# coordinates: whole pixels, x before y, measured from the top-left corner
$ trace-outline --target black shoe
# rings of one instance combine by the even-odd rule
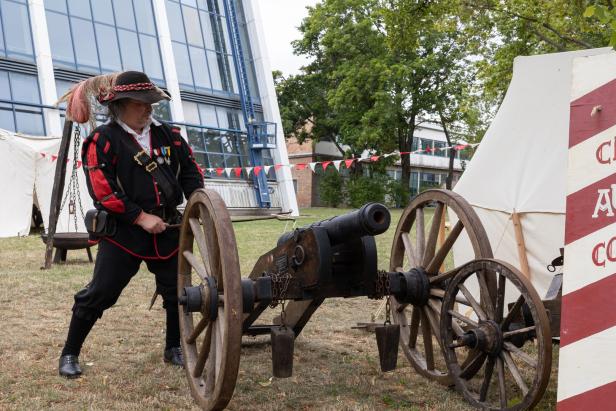
[[[175,366],[184,367],[183,360],[183,355],[181,347],[172,347],[164,350],[164,363],[170,363]]]
[[[82,373],[77,356],[68,354],[70,355],[62,355],[59,360],[59,375],[68,378],[78,378]]]

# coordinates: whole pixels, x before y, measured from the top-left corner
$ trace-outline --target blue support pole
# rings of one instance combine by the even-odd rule
[[[233,60],[235,64],[235,74],[237,79],[244,122],[246,126],[248,142],[250,150],[250,159],[253,166],[263,166],[263,159],[262,150],[267,148],[267,144],[263,144],[260,138],[260,133],[259,129],[261,124],[256,121],[254,106],[252,100],[242,46],[234,0],[223,0],[225,12],[225,16],[230,38]],[[267,182],[267,178],[263,170],[259,175],[253,172],[253,181],[256,193],[258,206],[262,208],[267,208],[271,207],[271,201]]]

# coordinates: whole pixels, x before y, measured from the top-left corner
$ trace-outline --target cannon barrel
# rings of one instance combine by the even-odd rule
[[[391,216],[389,210],[383,204],[377,203],[367,203],[359,209],[349,213],[311,224],[301,229],[309,229],[319,227],[325,229],[332,245],[340,244],[351,238],[358,238],[369,235],[373,236],[384,233],[389,227],[391,220]],[[289,232],[282,235],[278,241],[278,246],[292,238],[295,232]]]

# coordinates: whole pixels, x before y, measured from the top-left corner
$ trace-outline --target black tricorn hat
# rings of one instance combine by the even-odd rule
[[[113,101],[129,98],[152,104],[156,103],[164,99],[170,100],[170,95],[151,82],[149,78],[145,73],[137,71],[126,71],[118,74],[111,89],[107,91],[103,91],[99,94],[98,99],[99,103],[106,105]]]

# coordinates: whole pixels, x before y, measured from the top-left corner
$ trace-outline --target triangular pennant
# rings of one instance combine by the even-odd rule
[[[314,173],[315,171],[315,169],[317,162],[311,162],[312,163],[309,163],[310,168]]]
[[[266,166],[264,166],[264,171],[267,176],[269,172],[269,170],[270,170],[272,166],[270,165]]]
[[[254,169],[254,174],[258,176],[262,168],[262,166],[255,166]]]
[[[219,176],[221,176],[224,171],[224,168],[218,167],[220,168],[216,168],[216,174]]]
[[[375,155],[370,157],[370,161],[375,162],[379,160],[380,156]]]
[[[356,159],[346,159],[348,160],[344,160],[345,165],[348,170],[352,165],[355,160]]]
[[[80,168],[82,164],[82,161],[78,160],[77,163],[77,168]]]
[[[251,176],[250,175],[253,169],[253,167],[245,167],[247,176]]]
[[[337,170],[339,171],[341,163],[342,163],[342,160],[336,160],[338,161],[333,161],[333,163],[336,169]]]
[[[403,155],[411,154],[413,152],[401,152],[398,154]]]
[[[332,161],[325,161],[322,163],[322,167],[324,171],[326,170],[330,163],[331,165]]]
[[[294,167],[295,169],[295,164],[289,164],[288,166],[291,171]]]
[[[308,164],[302,163],[298,164],[296,164],[295,167],[297,170],[301,170],[300,171],[305,169],[307,165]]]
[[[46,157],[46,153],[42,152],[43,153],[40,153],[43,159],[44,158]]]
[[[274,165],[275,171],[277,171],[284,165],[282,164],[276,164]]]
[[[214,173],[215,169],[213,168],[207,168],[207,172],[210,173]]]
[[[51,160],[52,162],[56,160],[58,157],[57,155],[51,155]]]
[[[233,168],[225,168],[224,170],[228,178],[229,177],[230,179],[231,175],[231,174],[233,170]]]

